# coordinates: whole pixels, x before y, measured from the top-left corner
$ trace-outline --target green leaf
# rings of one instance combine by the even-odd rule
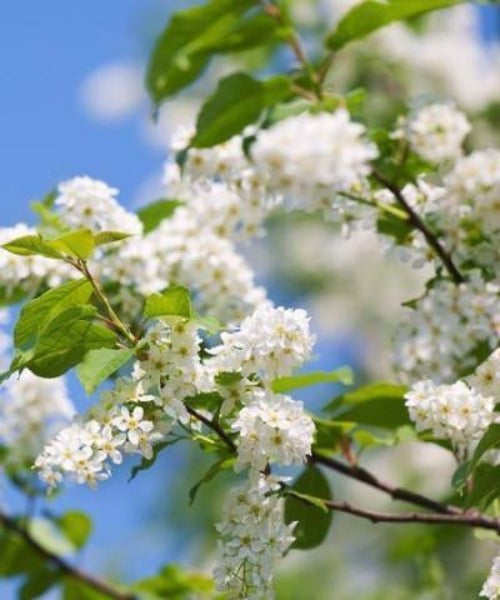
[[[60,571],[47,567],[41,569],[29,574],[19,589],[18,594],[18,600],[33,600],[42,597],[47,591],[58,583],[62,576]]]
[[[235,461],[235,457],[224,457],[212,464],[203,476],[195,485],[190,488],[189,493],[189,504],[192,505],[196,498],[197,494],[199,490],[202,485],[209,482],[215,478],[217,474],[226,469],[233,468]]]
[[[55,239],[45,242],[57,251],[61,252],[67,255],[84,260],[88,259],[95,248],[94,237],[91,231],[87,229],[78,229],[80,230],[71,231],[62,235]]]
[[[194,319],[199,328],[205,330],[208,334],[213,335],[217,334],[224,328],[222,323],[216,318],[211,316],[201,316],[196,313]]]
[[[242,373],[236,372],[221,372],[215,375],[215,382],[219,385],[226,386],[230,386],[237,383],[243,379]]]
[[[203,72],[213,53],[227,50],[231,50],[230,46],[225,48],[223,43],[233,31],[241,26],[241,16],[251,7],[256,4],[256,0],[210,0],[204,4],[175,13],[157,41],[149,61],[146,77],[146,87],[156,106],[168,97],[191,83]]]
[[[413,231],[412,227],[407,220],[401,219],[397,217],[393,214],[382,210],[377,219],[377,229],[378,233],[394,238],[397,244],[404,245]]]
[[[1,246],[4,249],[10,252],[10,253],[22,256],[31,256],[38,255],[53,259],[63,259],[63,253],[56,249],[39,235],[27,235],[15,239]]]
[[[137,211],[137,215],[143,224],[144,233],[148,233],[156,229],[162,221],[171,217],[177,208],[183,204],[181,201],[172,199],[161,199],[143,207]]]
[[[45,567],[45,560],[29,546],[24,539],[13,533],[8,532],[0,528],[0,577],[7,577],[16,576],[25,573],[35,572]]]
[[[79,511],[68,511],[56,519],[57,524],[66,537],[72,544],[74,548],[79,549],[83,547],[87,541],[92,531],[92,522],[89,516],[83,512]]]
[[[103,231],[93,235],[93,238],[95,246],[99,246],[123,240],[129,238],[132,234],[116,231]]]
[[[30,535],[35,540],[49,552],[59,555],[64,555],[71,554],[74,550],[74,546],[66,537],[62,535],[60,530],[56,528],[53,522],[45,518],[35,518],[30,520],[29,524],[27,528]]]
[[[364,386],[335,398],[324,410],[337,420],[390,429],[395,429],[404,425],[410,425],[411,421],[405,405],[404,393],[408,390],[405,386],[382,382],[378,382]]]
[[[17,348],[26,348],[33,344],[46,326],[59,314],[71,306],[86,303],[92,295],[92,286],[86,279],[78,279],[61,285],[48,291],[27,303],[22,309],[14,330],[14,341]]]
[[[7,287],[0,285],[0,307],[2,307],[18,303],[22,300],[27,296],[27,292],[19,286],[11,287],[12,286]]]
[[[428,12],[453,6],[461,2],[463,0],[367,0],[356,5],[344,15],[337,25],[333,33],[329,35],[326,42],[329,49],[338,50],[351,41],[364,37],[376,30],[390,23],[418,16]]]
[[[87,584],[73,578],[68,577],[64,579],[62,591],[62,600],[110,600],[110,595],[99,592]]]
[[[479,442],[475,450],[472,458],[468,466],[468,474],[472,471],[480,461],[484,454],[490,450],[496,449],[500,449],[500,423],[492,423],[489,427]]]
[[[341,383],[345,385],[349,385],[353,383],[353,371],[348,367],[342,367],[331,371],[319,371],[301,374],[275,379],[272,383],[272,390],[276,393],[287,393],[296,389],[307,387],[323,383]]]
[[[324,419],[315,416],[313,418],[315,426],[315,436],[314,449],[332,452],[337,449],[341,441],[348,439],[348,435],[354,426],[353,424],[339,423]]]
[[[484,512],[494,500],[500,497],[500,465],[495,466],[487,464],[482,464],[477,466],[474,472],[473,483],[472,489],[466,497],[465,508],[476,507]]]
[[[179,567],[174,565],[168,565],[161,570],[157,575],[138,581],[132,585],[132,590],[140,593],[140,598],[146,600],[158,600],[162,599],[183,600],[189,600],[195,598],[206,598],[205,594],[208,594],[213,591],[213,582],[211,578],[201,574],[185,571]]]
[[[288,492],[285,501],[285,523],[298,522],[294,532],[296,539],[292,547],[299,549],[309,549],[317,546],[323,542],[327,535],[333,518],[333,513],[327,509],[322,501],[332,499],[329,483],[324,475],[317,467],[312,466],[305,469]]]
[[[83,360],[78,366],[76,371],[87,395],[91,395],[101,383],[123,366],[135,355],[135,349],[120,349],[100,348],[88,351]]]
[[[158,293],[148,296],[145,303],[144,315],[148,318],[171,316],[181,317],[191,319],[194,315],[188,288],[181,285],[174,285],[169,287],[164,293]]]
[[[81,362],[88,351],[92,349],[105,348],[111,348],[116,344],[117,338],[116,334],[100,325],[79,319],[65,321],[66,312],[60,315],[46,328],[32,350],[29,358],[23,366],[27,366],[33,373],[41,377],[49,378],[58,377]]]
[[[196,134],[192,140],[191,145],[198,148],[209,147],[221,143],[239,133],[247,126],[257,121],[263,110],[267,107],[274,105],[288,97],[290,93],[290,79],[285,76],[276,76],[264,82],[257,81],[245,73],[235,73],[221,80],[213,95],[209,97],[202,107],[197,120]]]

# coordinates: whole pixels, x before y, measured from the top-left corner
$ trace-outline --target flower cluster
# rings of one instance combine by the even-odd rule
[[[485,282],[480,273],[476,271],[470,273],[468,282],[457,285],[447,280],[438,280],[424,297],[415,302],[411,315],[411,319],[400,325],[395,341],[394,363],[401,378],[410,381],[427,378],[440,382],[450,382],[455,381],[460,370],[475,365],[474,352],[480,344],[485,344],[493,350],[497,346],[500,333],[500,326],[498,306],[499,288],[495,284]]]
[[[1,400],[0,409],[0,441],[9,447],[9,461],[16,463],[30,463],[52,436],[73,417],[75,410],[68,396],[64,379],[60,378],[52,379],[42,379],[25,370],[21,375],[11,377],[2,388],[0,395]]]
[[[307,361],[310,356],[315,339],[309,329],[309,318],[306,311],[300,309],[296,310],[285,309],[281,307],[275,308],[269,305],[262,305],[251,315],[243,320],[238,330],[234,332],[225,332],[221,334],[222,344],[211,351],[216,357],[214,362],[221,371],[241,371],[244,376],[256,373],[265,381],[290,374],[292,370]]]
[[[251,153],[257,172],[268,180],[268,186],[278,194],[283,196],[292,207],[308,211],[324,209],[330,217],[336,216],[336,210],[341,209],[345,202],[342,198],[336,203],[336,193],[358,189],[366,176],[370,173],[370,163],[378,154],[376,147],[364,138],[364,127],[351,121],[349,113],[342,108],[333,113],[310,114],[306,113],[280,121],[267,130],[260,131],[255,142],[251,148]]]
[[[276,464],[281,466],[296,465],[302,465],[307,455],[311,455],[311,448],[314,432],[314,424],[310,417],[305,414],[302,403],[294,400],[287,396],[263,391],[257,391],[254,399],[249,405],[242,408],[231,428],[239,433],[238,456],[238,461],[237,465],[240,469],[250,465],[254,476],[260,471],[264,470],[268,464]]]
[[[271,477],[261,476],[255,484],[249,483],[230,491],[223,510],[224,519],[216,527],[222,539],[219,541],[216,567],[214,573],[217,589],[231,593],[229,597],[244,600],[260,600],[273,597],[273,567],[277,559],[282,557],[294,541],[293,530],[296,523],[284,524],[283,499],[275,494],[280,488],[279,483]]]
[[[418,431],[430,430],[436,437],[450,440],[461,456],[464,456],[472,441],[479,439],[494,420],[495,399],[491,396],[483,396],[463,381],[458,381],[451,385],[437,385],[427,380],[415,383],[405,397],[410,416],[415,423]]]
[[[72,228],[87,228],[95,232],[104,231],[119,231],[131,234],[142,234],[142,225],[137,216],[125,210],[117,201],[115,197],[118,193],[117,189],[109,187],[106,183],[82,175],[61,183],[58,187],[58,194],[55,200],[55,204],[58,208],[61,219],[66,225]]]
[[[434,163],[439,163],[449,160],[454,160],[461,156],[463,141],[471,129],[470,124],[463,113],[450,104],[431,104],[420,109],[405,122],[402,131],[396,135],[404,135],[408,140],[413,150],[423,158]]]
[[[494,560],[492,566],[489,576],[485,582],[480,593],[480,596],[488,599],[489,600],[500,600],[500,554]]]

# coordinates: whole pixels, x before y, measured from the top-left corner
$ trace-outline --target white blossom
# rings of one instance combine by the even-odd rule
[[[279,487],[279,483],[271,477],[261,476],[256,483],[247,483],[230,491],[223,510],[224,519],[216,526],[221,539],[218,544],[217,559],[214,574],[217,590],[229,592],[231,598],[242,600],[270,600],[274,599],[273,582],[273,566],[277,559],[282,557],[294,541],[293,531],[295,523],[285,524],[283,499],[275,494]]]
[[[117,201],[115,197],[119,193],[117,189],[109,187],[106,183],[86,176],[81,176],[61,183],[58,188],[58,194],[54,204],[59,208],[61,217],[64,223],[73,228],[87,228],[96,232],[108,230],[140,235],[142,231],[142,224],[136,215],[125,210]]]
[[[431,162],[437,163],[458,158],[462,152],[462,145],[465,138],[470,131],[471,127],[465,115],[451,104],[432,104],[422,108],[409,118],[405,125],[404,135],[406,135],[413,150],[418,154]]]
[[[270,189],[285,197],[290,207],[311,211],[324,209],[330,217],[335,218],[335,213],[341,210],[349,202],[344,198],[337,198],[337,192],[357,191],[371,170],[369,162],[378,156],[376,147],[364,138],[364,126],[351,121],[348,112],[342,108],[333,113],[310,114],[306,113],[285,119],[275,124],[270,128],[259,131],[255,142],[251,148],[251,154],[258,174],[266,178]]]
[[[493,396],[484,397],[472,388],[468,387],[462,380],[450,385],[436,385],[428,381],[417,382],[405,396],[411,419],[415,422],[417,430],[431,430],[436,437],[450,439],[461,455],[470,447],[471,442],[480,438],[494,419],[494,412],[495,402]]]
[[[488,599],[489,600],[500,600],[500,554],[494,559],[490,573],[481,590],[480,596]]]
[[[256,372],[266,381],[274,378],[291,374],[293,369],[303,364],[310,356],[315,339],[309,328],[309,317],[303,309],[292,310],[281,307],[275,308],[268,305],[264,305],[243,320],[238,331],[232,332],[222,332],[221,337],[222,344],[211,351],[215,356],[213,364],[220,371],[240,371],[246,376]]]
[[[310,453],[315,429],[312,419],[304,411],[303,404],[287,396],[263,391],[256,391],[253,402],[242,408],[231,428],[239,433],[238,446],[238,468],[249,466],[254,473],[264,469],[268,463],[283,466],[303,464]]]

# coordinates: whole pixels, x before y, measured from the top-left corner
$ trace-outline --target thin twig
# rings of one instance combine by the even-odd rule
[[[348,477],[354,479],[389,495],[395,500],[399,500],[428,509],[441,514],[454,515],[459,515],[463,513],[459,508],[441,503],[422,495],[409,490],[391,485],[382,481],[366,469],[355,465],[348,465],[334,458],[317,453],[313,453],[310,458],[310,462],[323,465]]]
[[[195,409],[186,404],[185,404],[187,412],[204,424],[215,432],[219,437],[228,447],[233,453],[236,452],[237,448],[235,444],[231,438],[227,434],[221,426],[216,422],[210,419]]]
[[[122,591],[116,587],[109,583],[72,565],[61,557],[47,549],[31,536],[29,532],[14,519],[1,512],[0,513],[0,525],[6,529],[13,532],[24,540],[35,552],[49,561],[62,573],[71,577],[79,581],[114,600],[136,600],[136,596],[127,592]]]
[[[106,296],[102,290],[97,280],[93,276],[88,267],[85,261],[81,260],[78,267],[90,283],[95,294],[105,309],[109,316],[110,320],[116,329],[130,342],[135,345],[137,341],[134,336],[122,321],[112,307]]]
[[[347,513],[370,521],[373,523],[385,522],[386,523],[420,523],[432,525],[435,524],[451,524],[491,530],[495,531],[500,535],[500,520],[486,517],[476,514],[465,513],[452,515],[435,513],[385,513],[368,510],[355,506],[343,501],[327,500],[319,499],[324,506],[333,511],[337,511]],[[301,501],[308,504],[315,505],[313,500],[309,501],[306,497],[288,492]]]
[[[408,215],[409,222],[424,235],[427,242],[440,258],[443,264],[455,283],[463,283],[465,279],[455,265],[451,257],[441,244],[436,236],[429,230],[427,226],[417,213],[413,209],[406,200],[398,186],[384,175],[375,169],[372,172],[373,177],[382,185],[390,191],[395,197],[397,201],[404,209]]]

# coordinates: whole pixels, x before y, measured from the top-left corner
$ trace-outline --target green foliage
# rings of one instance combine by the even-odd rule
[[[88,259],[91,255],[95,247],[94,237],[91,231],[87,229],[78,229],[80,230],[71,231],[60,236],[54,240],[51,240],[46,243],[63,254],[79,259],[84,260]]]
[[[25,235],[27,236],[22,236],[3,245],[2,248],[14,254],[22,256],[31,256],[38,255],[53,259],[59,259],[63,258],[62,252],[56,249],[39,235]]]
[[[28,352],[27,356],[23,357],[18,368],[27,367],[34,373],[40,377],[53,378],[61,375],[81,362],[86,353],[91,349],[106,348],[112,348],[117,342],[117,335],[106,328],[79,317],[74,308],[64,312],[49,325],[40,336],[33,349]]]
[[[84,388],[87,395],[91,395],[101,383],[126,364],[135,355],[135,349],[125,349],[97,348],[89,351],[77,368],[77,374]]]
[[[144,233],[148,233],[157,228],[162,221],[171,217],[174,213],[177,207],[182,205],[182,201],[171,199],[160,199],[143,207],[137,211],[137,215],[143,224]]]
[[[161,600],[165,599],[174,600],[191,600],[192,598],[207,599],[213,590],[213,584],[210,578],[204,575],[185,571],[174,565],[167,565],[157,575],[144,579],[133,584],[132,591],[139,593],[141,600]]]
[[[465,508],[475,507],[483,511],[487,509],[492,503],[496,499],[500,497],[500,465],[495,466],[488,464],[479,464],[474,472],[472,479],[472,489],[468,490],[465,499]]]
[[[94,234],[93,239],[95,246],[99,246],[104,245],[115,242],[121,241],[130,237],[131,237],[131,234],[121,232],[117,231],[103,231],[98,233]]]
[[[99,592],[87,584],[69,577],[66,577],[63,582],[62,591],[62,600],[109,600],[109,595]]]
[[[85,545],[92,531],[92,522],[86,513],[79,511],[68,511],[61,516],[55,519],[56,523],[75,549],[80,549]]]
[[[351,41],[362,38],[390,23],[418,16],[428,12],[453,6],[461,2],[463,0],[368,0],[358,3],[346,13],[337,25],[335,30],[328,37],[326,43],[331,50],[338,50]]]
[[[500,448],[500,423],[492,423],[487,430],[479,442],[475,450],[471,460],[468,466],[468,472],[470,473],[476,466],[483,457],[486,452]]]
[[[229,469],[233,467],[235,463],[235,459],[232,455],[231,457],[223,457],[212,464],[199,481],[189,489],[189,503],[191,506],[194,502],[201,486],[213,480],[221,471]]]
[[[77,279],[51,289],[40,296],[25,304],[22,309],[14,330],[14,342],[16,347],[25,349],[32,346],[46,327],[50,324],[52,320],[69,307],[86,303],[92,295],[92,286],[86,279]]]
[[[337,397],[324,409],[336,420],[358,423],[359,424],[390,429],[395,429],[402,426],[411,424],[405,404],[404,395],[408,389],[404,386],[383,382],[376,382],[362,387]]]
[[[194,315],[194,311],[192,305],[188,288],[181,285],[171,285],[165,292],[153,294],[147,297],[145,303],[144,314],[146,318],[165,317],[180,317],[188,319],[192,319]]]
[[[175,13],[157,41],[149,62],[146,78],[146,87],[153,101],[157,105],[198,78],[215,54],[241,51],[272,42],[279,39],[280,29],[273,19],[250,10],[258,5],[257,0],[210,0],[204,4]]]
[[[381,234],[392,237],[398,245],[404,245],[408,239],[413,230],[413,228],[407,220],[399,218],[392,213],[383,211],[377,218],[377,231]]]
[[[328,481],[320,469],[314,466],[308,466],[294,483],[286,492],[285,507],[285,523],[297,522],[294,532],[296,539],[292,547],[298,549],[311,549],[321,544],[327,536],[334,514],[321,501],[333,499]]]
[[[344,385],[351,385],[353,382],[353,371],[348,367],[343,367],[330,371],[318,371],[278,378],[272,382],[272,390],[277,393],[288,393],[294,390],[319,384],[326,383],[341,383]]]
[[[286,99],[290,93],[290,80],[285,76],[276,76],[262,82],[254,79],[245,73],[236,73],[222,79],[213,95],[207,99],[198,116],[196,133],[191,143],[194,147],[209,147],[220,143],[241,132],[246,126],[256,122],[264,109]]]

